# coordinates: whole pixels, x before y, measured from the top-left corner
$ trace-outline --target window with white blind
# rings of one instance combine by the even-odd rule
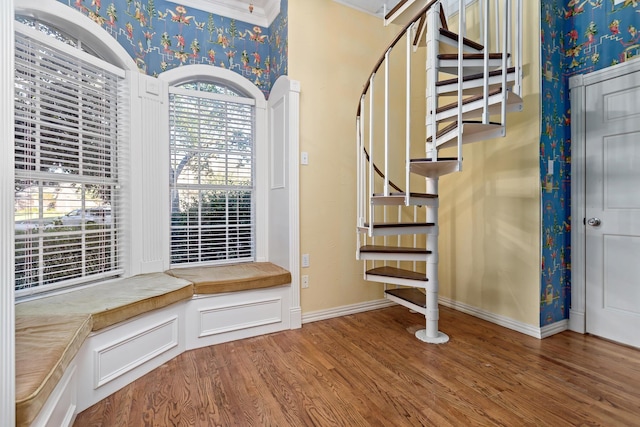
[[[120,274],[122,269],[120,188],[122,184],[121,163],[122,155],[123,115],[127,114],[119,100],[125,92],[124,71],[87,52],[78,41],[56,29],[31,19],[18,17],[16,23],[15,58],[15,287],[17,296],[83,283]]]
[[[223,84],[207,82],[184,83],[170,89],[169,102],[170,149],[171,173],[170,177],[171,221],[171,264],[219,264],[231,262],[253,261],[255,257],[255,220],[254,151],[255,101]]]

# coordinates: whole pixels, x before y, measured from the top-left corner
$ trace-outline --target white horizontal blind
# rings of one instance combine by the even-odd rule
[[[102,61],[79,50],[68,52],[69,47],[52,37],[44,39],[17,32],[15,52],[16,75],[15,79],[15,131],[16,279],[15,284],[17,295],[48,290],[116,275],[121,272],[122,258],[119,246],[120,224],[119,210],[120,184],[118,169],[118,137],[122,130],[118,123],[118,93],[122,78],[112,71],[113,65],[99,66]]]
[[[232,97],[204,85],[197,85],[211,92],[171,88],[170,99],[171,217],[171,264],[215,264],[254,260],[255,235],[254,218],[254,108],[247,98]]]

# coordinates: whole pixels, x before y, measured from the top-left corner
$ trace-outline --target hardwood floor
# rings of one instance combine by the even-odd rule
[[[466,426],[563,426],[567,425],[640,426],[640,351],[590,336],[565,332],[541,341],[446,308],[440,310],[440,326],[452,339],[444,345],[427,345],[415,339],[412,332],[423,327],[424,318],[401,307],[395,307],[306,324],[299,330],[289,331],[188,351],[78,415],[74,426]]]

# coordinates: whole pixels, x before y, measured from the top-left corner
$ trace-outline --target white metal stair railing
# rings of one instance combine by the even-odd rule
[[[356,258],[364,261],[364,279],[385,284],[385,297],[425,315],[426,328],[415,333],[418,339],[431,343],[448,342],[448,336],[438,330],[438,233],[438,189],[440,176],[462,170],[462,154],[463,144],[504,136],[507,112],[522,110],[522,0],[480,0],[467,6],[466,1],[458,0],[457,34],[449,30],[440,0],[402,0],[385,18],[385,24],[395,20],[404,23],[403,28],[380,57],[364,86],[356,114],[357,168],[357,243]],[[426,47],[426,88],[422,89],[424,75],[416,77],[411,68],[425,70],[412,64],[412,55]],[[426,93],[425,112],[416,113],[410,102],[416,93]],[[482,44],[467,38],[468,29],[480,30]],[[404,77],[405,83],[402,91],[393,91],[391,82]],[[467,21],[467,8],[477,8],[475,15],[481,22]],[[424,135],[417,135],[411,124],[426,123]],[[445,148],[455,148],[455,156],[443,158],[439,151]],[[424,154],[416,156],[416,151],[421,150],[414,140],[425,138]],[[404,116],[403,126],[391,121],[390,116],[397,117],[401,109]],[[382,95],[377,94],[376,81],[382,76]],[[455,102],[448,105],[443,100],[454,98]],[[404,54],[399,67],[396,62]]]

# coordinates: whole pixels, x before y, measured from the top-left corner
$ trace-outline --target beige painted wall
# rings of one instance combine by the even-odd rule
[[[383,27],[380,21],[374,17],[343,6],[331,0],[289,0],[289,77],[301,82],[301,101],[300,150],[309,153],[309,165],[300,168],[300,202],[301,252],[310,254],[310,267],[301,269],[301,274],[309,274],[310,288],[301,290],[301,302],[303,313],[383,298],[382,286],[362,281],[362,264],[355,259],[356,248],[355,117],[361,91],[370,71],[384,48],[396,34],[393,29]]]
[[[289,77],[301,81],[301,116],[300,149],[309,153],[309,165],[300,167],[301,200],[301,252],[310,254],[311,268],[302,268],[302,274],[310,275],[310,287],[301,291],[303,314],[382,298],[382,285],[362,281],[362,266],[355,258],[355,114],[360,93],[372,67],[398,28],[384,27],[379,19],[346,7],[331,0],[289,0]],[[527,34],[532,34],[525,50],[525,79],[526,111],[509,116],[508,138],[465,147],[465,172],[441,179],[441,245],[440,268],[441,294],[472,306],[534,325],[538,324],[539,255],[540,215],[538,183],[539,98],[538,21],[527,18]],[[526,16],[539,16],[536,8],[529,2]]]
[[[539,159],[540,117],[539,2],[524,2],[524,51],[523,58],[524,78],[523,82],[524,112],[509,113],[507,120],[507,137],[465,146],[463,172],[443,177],[440,182],[440,262],[439,267],[440,295],[485,311],[539,327],[540,251],[540,196]]]

